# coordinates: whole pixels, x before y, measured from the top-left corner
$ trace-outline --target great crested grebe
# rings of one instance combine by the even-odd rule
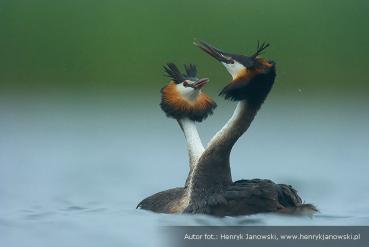
[[[207,78],[197,79],[197,70],[196,66],[192,64],[184,66],[186,73],[182,74],[175,64],[169,62],[164,68],[167,75],[171,80],[166,86],[161,89],[161,109],[165,112],[167,116],[176,119],[180,126],[184,134],[186,140],[189,157],[190,169],[188,177],[186,181],[185,187],[176,188],[157,193],[145,199],[138,204],[138,207],[156,212],[167,213],[179,213],[183,211],[188,204],[188,195],[187,186],[194,168],[198,160],[204,151],[204,148],[197,130],[195,122],[201,122],[214,112],[213,111],[216,107],[216,103],[207,95],[201,90],[209,80]]]
[[[257,213],[273,212],[294,214],[295,213],[306,213],[311,214],[317,211],[312,204],[303,204],[295,189],[288,185],[275,183],[266,179],[257,179],[232,181],[229,158],[232,148],[236,142],[249,127],[273,85],[276,74],[274,62],[259,57],[260,53],[267,48],[269,44],[258,44],[257,50],[253,55],[248,56],[226,53],[202,41],[196,41],[195,45],[222,63],[231,75],[233,80],[219,93],[227,99],[238,101],[237,106],[232,116],[222,129],[216,133],[205,149],[193,155],[190,172],[184,188],[176,188],[158,193],[141,201],[137,207],[163,213],[196,213],[220,216],[228,216],[247,215]],[[168,65],[167,72],[172,76],[181,75],[177,68]],[[168,115],[177,119],[182,115],[172,114],[162,104],[162,108]],[[191,159],[191,149],[197,145],[188,144]],[[184,80],[178,77],[178,82]],[[200,139],[196,130],[196,136]],[[163,88],[162,93],[166,93]]]
[[[233,80],[219,93],[226,98],[239,102],[232,116],[222,129],[215,134],[201,156],[192,172],[190,181],[188,182],[189,198],[188,205],[184,211],[186,213],[201,213],[221,216],[232,215],[243,215],[264,212],[299,213],[313,213],[317,211],[312,204],[303,204],[295,189],[288,185],[278,184],[266,179],[259,179],[232,181],[229,158],[232,148],[236,142],[248,128],[272,87],[276,75],[275,62],[258,57],[270,44],[258,42],[257,51],[253,55],[248,56],[226,53],[202,41],[194,41],[195,45],[222,63],[231,75]]]

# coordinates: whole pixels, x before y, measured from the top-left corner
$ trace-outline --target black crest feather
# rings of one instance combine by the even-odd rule
[[[190,77],[196,77],[197,75],[197,70],[196,65],[192,64],[186,65],[186,64],[184,65],[186,72],[187,76]]]
[[[173,63],[169,63],[165,66],[163,66],[164,69],[167,74],[167,76],[173,80],[177,85],[185,80],[183,75],[179,70],[177,66]]]
[[[254,58],[261,54],[264,50],[270,46],[270,44],[266,42],[260,43],[259,39],[257,43],[257,48],[256,52],[251,56],[254,57]]]

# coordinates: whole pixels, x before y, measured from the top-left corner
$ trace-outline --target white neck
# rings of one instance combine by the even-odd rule
[[[222,128],[222,129],[218,131],[210,141],[209,140],[208,147],[209,147],[218,142],[221,140],[226,138],[226,135],[230,135],[230,134],[237,124],[239,124],[240,119],[244,116],[247,111],[248,105],[246,101],[239,101],[231,117]],[[251,122],[250,120],[250,123],[244,123],[249,125]]]
[[[190,162],[190,169],[192,170],[195,166],[198,160],[201,156],[204,151],[204,148],[197,130],[196,125],[193,121],[187,118],[183,118],[185,119],[179,119],[178,121],[180,125],[186,139]]]
[[[237,141],[248,128],[257,112],[257,108],[250,106],[245,99],[239,102],[232,116],[220,131],[218,131],[212,139],[196,164],[193,171],[190,175],[188,183],[189,187],[187,192],[191,200],[199,196],[202,197],[204,191],[210,191],[218,189],[223,186],[226,186],[232,183],[232,181],[229,158],[232,148]]]

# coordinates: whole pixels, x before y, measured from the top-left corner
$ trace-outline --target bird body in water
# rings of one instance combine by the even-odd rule
[[[313,214],[318,210],[311,204],[304,204],[294,188],[289,185],[275,183],[267,179],[256,179],[232,181],[229,158],[233,146],[248,128],[272,88],[276,74],[275,62],[260,57],[261,52],[267,48],[269,44],[259,44],[255,53],[250,56],[239,55],[224,52],[202,41],[196,41],[195,45],[222,63],[232,76],[231,82],[224,87],[220,94],[226,98],[238,102],[234,113],[222,129],[218,131],[205,148],[201,145],[201,141],[193,121],[201,121],[207,117],[215,107],[215,103],[209,105],[214,107],[200,108],[197,104],[201,100],[200,92],[190,99],[195,100],[191,104],[192,110],[186,107],[178,107],[178,102],[187,97],[180,89],[179,85],[186,87],[192,83],[197,83],[198,79],[189,80],[188,78],[179,76],[180,72],[171,65],[166,68],[167,73],[177,82],[176,88],[181,96],[175,100],[167,100],[167,90],[170,84],[162,89],[162,109],[171,117],[176,118],[185,134],[190,155],[190,170],[185,186],[157,193],[143,200],[137,207],[161,213],[198,213],[219,216],[232,216],[271,212],[294,214]],[[185,124],[192,121],[190,131]],[[213,102],[207,95],[207,102]],[[197,109],[208,109],[201,111]]]

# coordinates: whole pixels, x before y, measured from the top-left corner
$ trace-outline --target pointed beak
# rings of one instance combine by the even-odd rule
[[[193,43],[194,45],[198,47],[205,52],[217,60],[221,62],[223,62],[227,64],[233,64],[234,62],[234,60],[230,57],[226,55],[222,51],[203,41],[199,40],[195,40]]]
[[[207,78],[203,78],[196,81],[196,82],[192,84],[192,87],[195,89],[201,89],[204,85],[205,87],[205,84],[209,82],[209,79]]]

